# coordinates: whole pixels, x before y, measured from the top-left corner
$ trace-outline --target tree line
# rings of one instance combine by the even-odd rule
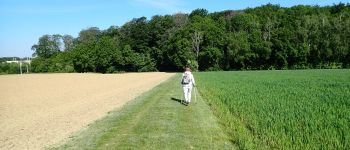
[[[27,69],[29,73],[30,64],[29,66],[29,64],[25,62],[21,64],[13,62],[14,63],[9,63],[6,61],[23,61],[29,59],[28,57],[24,58],[14,57],[0,57],[0,75],[3,74],[20,74],[22,69],[22,73],[26,73]]]
[[[287,8],[269,4],[254,8],[249,8],[242,10],[232,10],[210,13],[205,9],[197,9],[188,14],[180,13],[162,16],[158,15],[154,16],[149,20],[145,17],[135,18],[120,27],[112,26],[104,30],[94,27],[81,30],[77,38],[67,35],[44,35],[40,37],[38,43],[32,46],[35,57],[32,61],[31,68],[33,72],[99,72],[104,73],[125,72],[160,71],[180,71],[185,66],[202,71],[229,70],[287,69],[328,68],[350,68],[350,4],[339,3],[332,6],[308,6],[300,5]]]

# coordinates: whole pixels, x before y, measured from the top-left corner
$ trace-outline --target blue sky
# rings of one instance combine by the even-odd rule
[[[267,0],[178,0],[0,0],[0,57],[13,57],[11,56],[26,57],[31,56],[33,52],[30,47],[37,42],[39,37],[45,34],[68,34],[76,37],[81,30],[90,27],[97,27],[102,30],[114,25],[120,26],[134,18],[145,16],[149,19],[155,15],[160,15],[171,14],[179,12],[189,13],[196,8],[204,8],[211,12],[227,10],[235,10],[256,7],[267,3],[278,4],[284,7],[289,7],[300,4],[307,5],[316,5],[323,6],[336,4],[340,2],[346,3],[350,3],[350,0],[291,0],[287,1]]]

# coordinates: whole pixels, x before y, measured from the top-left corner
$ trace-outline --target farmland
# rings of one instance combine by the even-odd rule
[[[223,128],[229,135],[233,142],[241,149],[350,149],[350,142],[350,70],[299,70],[295,71],[250,71],[228,72],[207,72],[195,74],[200,92],[207,101],[214,113],[219,119]]]
[[[262,71],[204,72],[194,73],[198,91],[197,97],[188,107],[178,102],[182,99],[180,82],[180,74],[169,78],[173,74],[151,73],[143,73],[120,75],[83,74],[44,74],[4,76],[0,76],[1,86],[0,104],[1,118],[1,142],[0,149],[41,149],[48,146],[52,149],[138,149],[142,148],[149,149],[350,149],[350,70],[298,70]],[[21,90],[21,95],[15,92]],[[152,78],[157,75],[161,78]]]
[[[66,138],[72,133],[80,130],[96,120],[104,116],[110,111],[119,108],[142,93],[151,89],[174,74],[170,73],[138,73],[116,74],[93,74],[89,73],[81,74],[74,73],[70,74],[40,74],[18,75],[0,75],[0,149],[42,149],[50,145],[58,142]]]

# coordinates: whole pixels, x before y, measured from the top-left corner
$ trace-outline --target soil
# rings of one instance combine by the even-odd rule
[[[67,138],[73,133],[78,131],[89,124],[104,116],[110,111],[119,108],[129,101],[133,99],[171,77],[174,73],[164,73],[157,72],[153,73],[136,73],[114,74],[73,73],[59,74],[37,74],[15,75],[0,75],[0,149],[43,149],[48,146],[59,142]]]

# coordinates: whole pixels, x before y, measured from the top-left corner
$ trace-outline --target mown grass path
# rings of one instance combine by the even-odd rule
[[[176,75],[140,97],[134,100],[121,109],[110,113],[108,116],[92,124],[86,129],[76,134],[76,136],[71,137],[69,141],[56,149],[234,149],[233,145],[220,127],[211,111],[207,105],[198,94],[196,103],[193,95],[193,101],[188,107],[179,102],[182,97],[182,90],[179,84],[180,76]]]

